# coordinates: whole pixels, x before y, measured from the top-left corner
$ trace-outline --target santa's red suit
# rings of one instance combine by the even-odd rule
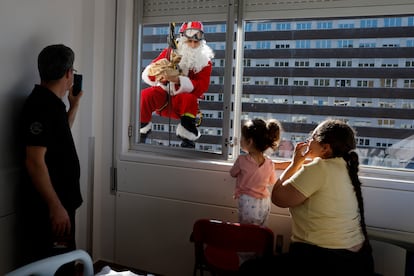
[[[142,74],[142,80],[151,87],[146,88],[141,91],[140,112],[140,117],[141,125],[140,134],[150,132],[152,114],[154,111],[163,116],[182,120],[177,127],[177,136],[193,141],[200,137],[200,133],[194,126],[193,129],[187,127],[189,120],[194,119],[198,112],[198,100],[204,98],[203,94],[208,90],[212,68],[210,57],[199,60],[205,60],[205,64],[202,65],[197,73],[194,68],[188,68],[186,74],[179,76],[179,84],[171,83],[167,84],[156,81],[155,77],[148,74],[151,64],[161,59],[165,58],[169,59],[172,49],[168,48],[163,50],[159,56],[150,63],[145,69]],[[209,47],[204,44],[199,47]]]

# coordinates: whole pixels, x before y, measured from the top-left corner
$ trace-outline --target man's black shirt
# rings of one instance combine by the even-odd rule
[[[68,210],[74,210],[80,206],[82,202],[79,180],[80,176],[80,165],[68,120],[66,107],[62,100],[51,91],[41,85],[36,85],[24,104],[23,113],[23,137],[25,146],[39,146],[47,148],[45,157],[45,161],[48,169],[52,184],[63,206]],[[31,198],[32,201],[37,198]]]

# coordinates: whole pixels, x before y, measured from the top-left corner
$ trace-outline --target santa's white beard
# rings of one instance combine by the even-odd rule
[[[184,75],[188,75],[188,71],[192,70],[196,73],[200,72],[208,63],[211,59],[213,57],[213,53],[210,47],[209,47],[204,43],[200,42],[201,44],[199,47],[194,49],[189,46],[183,41],[179,41],[177,52],[181,57],[181,60],[178,65]]]

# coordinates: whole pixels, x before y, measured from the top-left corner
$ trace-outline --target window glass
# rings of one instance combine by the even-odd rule
[[[414,169],[414,45],[413,15],[407,16],[390,16],[332,18],[253,20],[245,21],[242,29],[244,40],[241,48],[226,52],[226,22],[204,22],[205,36],[208,45],[213,49],[215,54],[209,88],[199,102],[201,123],[199,127],[201,137],[196,141],[194,151],[219,155],[223,158],[234,157],[224,146],[237,145],[237,140],[230,140],[240,135],[237,127],[243,120],[255,118],[269,119],[274,118],[282,122],[285,130],[279,150],[271,155],[276,158],[289,158],[296,143],[305,140],[310,132],[319,122],[328,118],[336,118],[349,123],[357,132],[356,142],[361,165]],[[139,58],[139,73],[167,46],[168,27],[164,24],[144,24],[142,34],[142,52]],[[154,114],[152,116],[152,130],[146,143],[160,148],[181,150],[181,140],[175,135],[179,120]],[[235,85],[237,72],[241,72],[240,81],[240,97],[235,97],[234,86],[224,92],[225,83],[229,81],[225,77],[227,54],[232,55],[233,65],[238,64],[244,68],[233,68],[231,84]],[[147,86],[138,77],[138,93]],[[135,145],[140,143],[138,122],[136,134]],[[225,110],[227,106],[231,107],[229,122]],[[243,51],[242,60],[236,63],[239,51]]]
[[[335,118],[347,122],[357,130],[357,147],[361,164],[397,168],[414,168],[414,80],[413,59],[414,55],[413,40],[413,16],[385,17],[300,19],[296,20],[268,20],[265,25],[263,21],[247,21],[245,25],[245,45],[249,45],[244,51],[244,61],[242,97],[242,119],[260,118],[265,119],[275,118],[281,121],[285,130],[279,151],[274,153],[273,157],[291,157],[294,144],[305,139],[317,123],[327,118]],[[256,64],[259,69],[249,64]]]
[[[214,51],[214,58],[211,60],[212,64],[212,70],[209,87],[198,101],[198,107],[199,111],[194,119],[199,132],[201,136],[195,140],[194,148],[188,147],[192,150],[218,154],[222,154],[223,130],[223,107],[225,52],[225,44],[226,24],[222,22],[203,22],[204,34],[207,45]],[[183,148],[183,140],[177,136],[177,129],[182,120],[176,117],[181,115],[173,116],[162,114],[162,107],[154,111],[151,117],[151,127],[149,132],[144,136],[140,133],[140,129],[143,125],[138,119],[136,127],[135,144],[145,143],[153,146],[173,148]],[[167,24],[145,24],[143,27],[142,36],[141,55],[138,59],[138,91],[137,99],[142,100],[142,90],[150,86],[142,80],[141,74],[144,70],[163,50],[169,46],[167,37],[168,38],[170,34],[170,26]],[[179,38],[179,33],[182,22],[176,24],[174,31],[175,38]],[[163,93],[160,97],[164,96],[166,102],[172,102],[168,92]],[[137,114],[140,114],[141,106],[137,104]],[[180,69],[178,64],[177,69]]]

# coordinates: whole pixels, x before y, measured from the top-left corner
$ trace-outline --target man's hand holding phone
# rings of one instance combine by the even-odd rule
[[[81,74],[74,74],[74,80],[73,84],[72,93],[74,96],[77,96],[80,92],[82,89],[82,82],[83,78]]]

